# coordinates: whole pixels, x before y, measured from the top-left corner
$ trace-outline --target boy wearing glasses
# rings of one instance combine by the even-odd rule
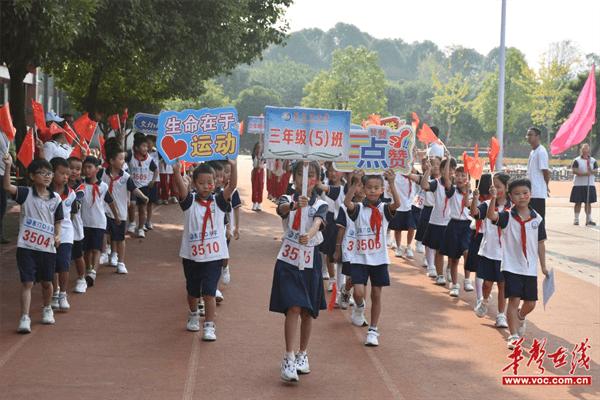
[[[42,324],[54,324],[55,320],[50,303],[53,291],[52,279],[54,275],[56,256],[56,248],[60,245],[61,223],[63,216],[63,209],[61,203],[61,198],[58,194],[48,190],[53,176],[52,167],[49,162],[43,159],[34,159],[28,167],[29,177],[32,183],[31,187],[11,185],[9,172],[4,175],[3,186],[6,192],[12,196],[17,203],[21,205],[21,217],[17,248],[16,258],[22,284],[21,305],[22,314],[18,328],[18,333],[31,333],[31,320],[29,315],[31,300],[31,292],[34,282],[41,282],[43,297]],[[12,157],[7,154],[2,158],[8,172],[12,163]]]

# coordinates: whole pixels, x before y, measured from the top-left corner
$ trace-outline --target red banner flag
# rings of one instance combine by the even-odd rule
[[[439,139],[431,129],[426,123],[423,123],[422,128],[418,131],[417,136],[418,140],[425,144],[435,143],[439,143],[440,141]]]
[[[73,123],[73,127],[79,135],[80,137],[84,138],[88,143],[92,138],[97,125],[97,123],[89,118],[88,113],[85,113],[80,117]]]
[[[474,158],[471,159],[470,167],[468,172],[473,179],[479,180],[483,174],[483,170],[485,161],[481,158],[479,158],[479,149],[477,143],[474,150]]]
[[[488,157],[490,165],[490,171],[492,172],[495,170],[496,162],[497,157],[500,151],[500,145],[498,141],[494,136],[490,140],[490,146],[488,152]]]
[[[44,131],[46,130],[46,123],[44,109],[41,103],[39,103],[32,99],[32,108],[34,121],[35,125],[39,130]]]
[[[119,114],[114,114],[108,117],[108,122],[111,127],[114,131],[120,130],[120,123]]]
[[[417,132],[417,129],[420,122],[420,120],[417,114],[418,113],[412,112],[411,115],[412,121],[411,125],[412,125],[414,131]]]
[[[49,132],[51,137],[57,134],[64,133],[65,133],[65,130],[56,123],[54,122],[50,125],[49,130]]]
[[[73,130],[69,124],[65,121],[64,126],[63,128],[65,132],[65,136],[69,144],[72,145],[73,141],[76,141],[77,137],[77,135]]]
[[[121,117],[121,126],[124,127],[125,127],[127,119],[128,119],[128,108],[125,108]]]
[[[33,130],[29,129],[27,133],[23,142],[22,143],[17,155],[17,159],[18,159],[26,169],[34,159],[35,143],[34,139]]]
[[[0,107],[0,130],[2,130],[8,139],[10,141],[14,140],[16,130],[13,125],[11,116],[9,103],[8,102],[3,105],[5,106]]]
[[[463,164],[464,168],[467,173],[470,173],[473,158],[468,155],[466,151],[464,151],[462,156]]]

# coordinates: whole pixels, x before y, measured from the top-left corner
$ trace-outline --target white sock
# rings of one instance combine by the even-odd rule
[[[342,269],[340,265],[336,263],[335,265],[336,267],[336,281],[338,290],[339,290],[345,286],[345,275],[342,274]]]
[[[285,353],[285,357],[289,360],[294,361],[295,359],[295,355],[293,351],[291,352],[287,352]]]
[[[476,296],[477,300],[479,300],[483,297],[482,290],[484,280],[481,278],[476,278],[475,285],[476,292]]]
[[[578,221],[579,220],[580,212],[574,212],[574,219]]]
[[[428,247],[427,248],[426,246],[425,251],[426,260],[428,268],[432,269],[435,268],[435,250]]]

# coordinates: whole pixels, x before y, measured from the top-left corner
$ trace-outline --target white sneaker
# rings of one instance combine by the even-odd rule
[[[257,203],[257,207],[256,211],[262,211],[262,207],[260,203]]]
[[[230,282],[231,278],[230,274],[230,270],[229,266],[227,266],[222,269],[222,273],[221,277],[222,281],[223,284],[228,285]]]
[[[19,323],[17,330],[18,333],[30,333],[31,331],[31,320],[29,316],[27,315],[23,315],[20,320]]]
[[[445,286],[446,284],[446,278],[442,275],[437,275],[435,282],[436,285]]]
[[[437,276],[437,272],[435,268],[436,267],[428,267],[427,270],[427,276],[431,278],[436,278]]]
[[[144,229],[138,229],[137,232],[137,237],[140,238],[145,238],[145,233]]]
[[[477,317],[482,318],[486,315],[488,309],[487,300],[485,299],[479,299],[476,306],[474,309],[474,311],[477,316]]]
[[[331,279],[329,279],[327,288],[327,292],[331,292],[333,291],[333,287],[335,280]]]
[[[59,309],[59,292],[54,292],[52,297],[50,305],[53,310],[55,310]]]
[[[110,256],[110,265],[113,267],[117,267],[118,263],[118,255],[116,252],[112,252]]]
[[[299,353],[301,352],[295,354],[295,365],[297,373],[302,374],[309,374],[310,372],[310,368],[308,360],[307,353],[305,352]]]
[[[395,250],[395,257],[401,258],[402,256],[403,258],[404,253],[402,248],[400,247],[396,247]]]
[[[496,319],[495,326],[498,328],[508,328],[507,318],[505,314],[503,313],[498,313],[496,317]]]
[[[42,324],[55,324],[54,314],[52,308],[49,306],[45,307],[43,307],[42,314]]]
[[[69,310],[70,309],[70,305],[67,299],[67,295],[68,294],[60,292],[58,300],[59,304],[59,310],[63,312],[65,312]]]
[[[127,231],[132,234],[134,234],[136,233],[136,229],[137,227],[135,223],[129,223]]]
[[[507,348],[511,350],[513,350],[516,346],[516,341],[517,343],[520,339],[519,335],[515,335],[517,334],[513,335],[509,335],[509,336],[507,339]]]
[[[99,258],[99,265],[103,265],[108,264],[109,260],[109,254],[104,252],[102,252]]]
[[[463,285],[465,292],[469,292],[474,291],[474,288],[470,279],[464,279],[464,283]]]
[[[388,235],[388,247],[393,250],[395,250],[397,248],[397,244],[394,238],[390,235],[389,237]]]
[[[283,360],[281,364],[281,380],[288,382],[298,382],[299,379],[296,367],[295,360],[291,360],[284,355]]]
[[[257,203],[253,203],[252,210],[253,211],[257,211]]]
[[[88,288],[94,286],[96,278],[96,272],[95,270],[91,270],[86,273],[85,280]]]
[[[351,320],[352,324],[359,327],[363,327],[368,325],[368,324],[364,315],[366,304],[361,307],[355,306],[352,310],[351,316]]]
[[[124,263],[120,262],[118,262],[117,265],[116,273],[123,274],[127,274],[128,272]]]
[[[412,249],[413,248],[407,247],[406,250],[406,257],[410,259],[413,259],[414,257],[414,253]]]
[[[519,327],[517,328],[517,332],[519,336],[519,337],[523,337],[525,333],[526,329],[526,319],[519,319]]]
[[[214,341],[217,339],[216,334],[216,327],[214,323],[215,322],[205,322],[203,328],[203,333],[202,340],[205,341]]]
[[[198,312],[201,317],[205,316],[205,306],[204,301],[201,297],[198,302]]]
[[[367,346],[378,346],[378,339],[379,335],[378,331],[373,329],[369,329],[367,333],[365,343],[363,343]]]
[[[224,297],[222,293],[218,288],[215,295],[216,301],[217,303],[221,303],[224,299]]]
[[[449,267],[446,267],[445,272],[446,282],[447,280],[448,284],[451,284],[452,281],[451,270]]]
[[[339,303],[342,310],[347,310],[350,304],[351,294],[343,289],[340,292],[340,299]]]
[[[153,230],[153,226],[152,222],[146,222],[144,226],[144,230],[148,231],[149,230]]]
[[[80,278],[76,280],[75,288],[74,288],[73,292],[78,293],[85,293],[87,290],[87,284],[85,279],[84,278]]]
[[[453,284],[450,289],[449,294],[452,297],[457,297],[459,296],[460,286],[457,284]]]
[[[425,252],[425,246],[421,243],[423,242],[417,242],[415,248],[416,252],[420,254],[426,253]]]
[[[178,199],[176,198],[178,197],[172,196],[168,199],[168,203],[169,202],[173,204],[178,204]],[[166,202],[165,203],[166,205]]]
[[[187,326],[187,330],[193,332],[198,332],[200,329],[200,315],[198,311],[194,312],[189,312],[188,317]]]

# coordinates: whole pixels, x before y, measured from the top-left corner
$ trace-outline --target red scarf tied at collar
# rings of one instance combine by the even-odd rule
[[[514,216],[515,219],[520,225],[521,240],[522,250],[525,257],[527,260],[527,242],[526,229],[525,224],[529,222],[535,218],[531,216],[525,220],[522,220],[522,219],[518,213],[517,212]]]
[[[112,196],[113,190],[113,185],[115,181],[119,180],[121,176],[119,175],[113,178],[110,174],[108,174],[109,180],[110,178],[109,187],[109,192]]]
[[[134,156],[136,160],[138,160],[140,168],[142,165],[142,161],[143,161],[147,160],[148,156],[148,154],[144,155],[146,156],[139,155],[136,153],[134,153]]]
[[[370,226],[372,231],[375,232],[376,238],[376,242],[379,243],[380,239],[380,233],[382,225],[383,218],[377,206],[375,206],[370,204],[366,206],[371,209]]]
[[[300,230],[301,220],[302,210],[299,206],[296,210],[293,221],[292,228],[293,230],[298,231]]]
[[[201,242],[203,243],[205,236],[206,232],[207,222],[210,218],[211,225],[211,229],[214,227],[213,222],[211,210],[211,207],[212,199],[204,200],[202,200],[198,198],[197,200],[200,205],[205,207],[206,209],[203,220],[202,225],[202,233]]]
[[[100,196],[99,186],[98,183],[89,183],[87,184],[92,186],[92,197],[93,199],[92,204],[95,204],[96,198]]]

